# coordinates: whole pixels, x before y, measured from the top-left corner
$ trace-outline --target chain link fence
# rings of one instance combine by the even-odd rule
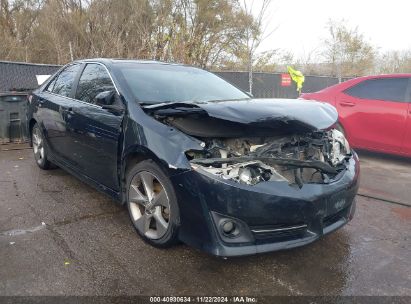
[[[0,61],[0,92],[15,91],[24,91],[31,90],[37,87],[36,75],[48,75],[53,74],[61,67],[57,65],[33,64],[25,63]],[[281,73],[271,73],[253,72],[253,90],[252,94],[257,98],[297,98],[298,94],[295,83],[292,82],[290,86],[281,86]],[[314,92],[338,83],[338,77],[320,76],[306,76],[302,92]],[[213,71],[219,76],[236,86],[245,91],[249,91],[248,72],[228,71]],[[341,80],[343,81],[349,79],[349,77]]]
[[[38,85],[36,75],[50,75],[56,72],[61,66],[55,65],[35,64],[15,62],[0,61],[0,92],[21,91],[29,91],[35,89]]]
[[[269,73],[255,72],[253,75],[253,96],[257,98],[298,98],[298,94],[296,86],[293,81],[290,86],[281,86],[281,73]],[[305,76],[305,82],[302,91],[303,93],[314,92],[318,91],[332,85],[338,84],[338,77],[320,76]],[[249,91],[248,72],[222,71],[213,72],[244,91]],[[348,80],[350,78],[344,78],[342,81]]]

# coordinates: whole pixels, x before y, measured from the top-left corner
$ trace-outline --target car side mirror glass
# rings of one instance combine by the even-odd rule
[[[104,91],[97,94],[97,96],[95,98],[95,104],[100,106],[104,106],[111,105],[114,103],[115,99],[115,92],[113,91]]]

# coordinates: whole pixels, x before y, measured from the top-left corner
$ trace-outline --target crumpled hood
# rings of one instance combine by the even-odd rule
[[[187,112],[193,112],[197,113],[202,110],[206,112],[210,117],[243,124],[255,125],[268,127],[275,122],[280,122],[286,125],[292,126],[297,124],[313,131],[326,129],[335,124],[338,118],[338,113],[334,107],[326,103],[296,99],[250,99],[246,100],[235,100],[223,101],[201,102],[182,102],[167,104],[157,104],[144,107],[149,110],[164,110],[172,108],[177,111]]]
[[[334,107],[326,103],[311,101],[305,101],[297,99],[252,99],[248,100],[226,101],[201,103],[195,104],[199,107],[203,109],[212,117],[246,124],[261,123],[280,120],[285,122],[298,121],[317,130],[326,129],[335,124],[338,118],[338,113]]]

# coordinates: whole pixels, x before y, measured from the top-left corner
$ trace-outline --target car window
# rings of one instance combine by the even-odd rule
[[[52,92],[54,87],[54,85],[57,79],[57,77],[56,77],[46,86],[45,90],[49,92]]]
[[[393,101],[406,102],[406,92],[409,78],[382,78],[378,79],[374,79],[366,80],[349,89],[344,92],[350,96],[357,97],[363,99],[369,99],[380,100]]]
[[[118,66],[127,85],[136,99],[140,102],[145,103],[153,103],[195,101],[199,102],[208,101],[248,99],[251,98],[240,90],[214,74],[194,67],[163,64],[147,64],[117,63]]]
[[[66,97],[70,96],[71,90],[76,76],[80,68],[80,64],[75,64],[69,66],[62,71],[58,76],[53,87],[53,88],[52,92],[59,95],[66,96]]]
[[[115,90],[113,83],[105,67],[99,64],[87,64],[80,78],[79,82],[77,86],[76,99],[86,102],[90,103],[94,103],[95,97],[100,93],[106,91],[111,91]]]

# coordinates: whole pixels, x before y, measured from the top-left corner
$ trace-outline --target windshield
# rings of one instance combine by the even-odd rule
[[[197,102],[226,100],[249,99],[248,95],[217,76],[211,73],[197,68],[184,66],[161,64],[128,64],[118,64],[119,69],[127,84],[134,96],[140,103],[151,104],[170,102],[181,102],[188,101]]]

